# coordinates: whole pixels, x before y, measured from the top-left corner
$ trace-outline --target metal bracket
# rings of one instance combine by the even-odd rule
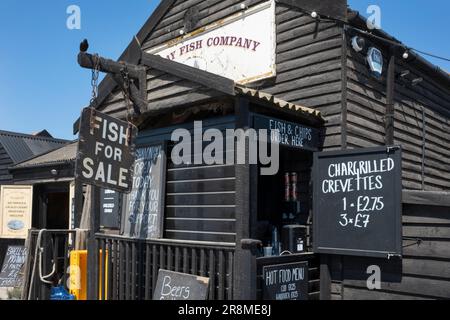
[[[392,152],[400,149],[400,147],[398,146],[387,146],[387,153],[392,153]]]
[[[396,258],[402,259],[402,255],[398,254],[396,254],[388,253],[387,258],[389,260],[391,260],[391,258],[398,257]]]

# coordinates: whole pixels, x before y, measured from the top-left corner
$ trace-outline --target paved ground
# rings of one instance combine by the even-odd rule
[[[8,298],[7,291],[9,290],[6,288],[0,288],[0,300],[7,300]]]

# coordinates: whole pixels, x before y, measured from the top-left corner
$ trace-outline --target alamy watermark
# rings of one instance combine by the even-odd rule
[[[66,21],[66,25],[69,30],[80,30],[81,28],[81,10],[79,6],[75,5],[71,5],[67,7],[66,13],[69,15]]]
[[[193,136],[190,130],[184,129],[177,129],[172,133],[171,140],[176,143],[171,152],[171,157],[173,164],[178,165],[244,165],[246,164],[253,165],[261,164],[260,175],[276,175],[279,170],[280,164],[278,136],[280,131],[263,129],[258,130],[252,129],[228,129],[224,132],[217,129],[213,129],[203,130],[203,126],[201,121],[196,121],[194,124]]]
[[[382,29],[381,22],[381,16],[382,18],[381,10],[380,6],[376,5],[371,5],[367,7],[367,12],[366,12],[369,16],[367,20],[367,27],[369,30],[378,29]]]

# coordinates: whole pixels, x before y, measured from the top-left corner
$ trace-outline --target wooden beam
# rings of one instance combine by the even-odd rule
[[[147,66],[176,76],[205,86],[205,87],[213,89],[231,96],[236,96],[235,87],[235,82],[227,78],[217,75],[192,67],[154,55],[144,52],[142,55],[142,63]]]
[[[80,52],[78,55],[78,62],[81,67],[89,69],[94,69],[97,63],[98,63],[99,71],[107,73],[116,74],[120,74],[126,68],[131,78],[138,79],[140,78],[142,72],[146,73],[146,69],[144,67],[124,62],[118,62],[108,59],[101,57],[95,57],[95,56],[85,52]]]
[[[394,118],[395,106],[394,108],[395,100],[395,48],[391,48],[391,52],[387,74],[386,103],[385,126],[385,137],[386,145],[391,146],[394,144]]]

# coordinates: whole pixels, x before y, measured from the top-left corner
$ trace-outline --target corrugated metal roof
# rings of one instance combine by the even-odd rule
[[[45,166],[68,163],[75,160],[76,158],[78,147],[78,142],[74,142],[57,149],[18,164],[11,168],[14,169],[26,168],[35,167]]]
[[[314,109],[302,106],[285,101],[278,98],[270,94],[257,90],[241,86],[236,86],[236,91],[241,94],[249,96],[256,99],[268,102],[279,108],[286,109],[293,111],[311,116],[314,116],[323,120],[321,113],[319,110]]]
[[[4,131],[0,131],[0,142],[11,159],[14,163],[18,163],[55,149],[60,147],[68,143],[68,141],[64,140],[16,133]]]

